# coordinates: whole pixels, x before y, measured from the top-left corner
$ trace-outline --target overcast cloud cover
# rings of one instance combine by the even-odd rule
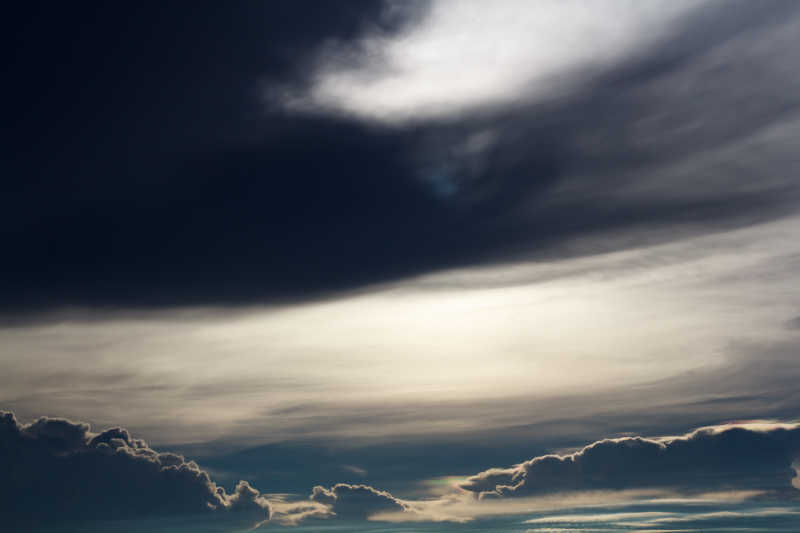
[[[800,5],[790,1],[468,0],[315,2],[304,1],[93,4],[25,3],[6,12],[6,136],[0,215],[0,410],[1,516],[18,531],[222,531],[288,527],[301,531],[398,529],[414,521],[414,531],[482,530],[797,530],[800,315],[799,67]]]

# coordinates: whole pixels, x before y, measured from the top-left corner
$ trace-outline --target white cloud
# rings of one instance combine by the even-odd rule
[[[685,0],[628,0],[612,2],[585,0],[502,0],[491,2],[479,0],[435,0],[426,16],[397,35],[369,34],[355,46],[332,42],[320,53],[310,88],[280,93],[284,104],[297,109],[343,112],[373,119],[393,121],[432,116],[446,116],[472,108],[511,101],[532,96],[544,97],[561,87],[566,78],[607,66],[659,38],[678,15],[697,3]]]

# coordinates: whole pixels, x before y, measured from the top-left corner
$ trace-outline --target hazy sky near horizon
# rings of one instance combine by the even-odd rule
[[[131,518],[131,531],[155,527],[148,519],[215,510],[234,522],[323,527],[339,518],[354,528],[445,520],[454,531],[486,518],[505,531],[727,529],[732,519],[790,532],[797,509],[800,317],[800,70],[796,64],[800,11],[789,1],[391,1],[178,3],[129,6],[32,4],[13,11],[9,87],[11,135],[0,224],[5,252],[0,281],[0,411],[0,448],[21,459],[8,470],[25,481],[5,499],[19,502],[21,523],[52,528],[52,516]],[[91,490],[71,507],[47,507],[36,520],[35,497],[78,475],[101,481],[104,467],[134,479],[136,511]],[[697,465],[697,476],[666,465]],[[164,522],[167,531],[195,525]],[[637,468],[662,474],[643,480]],[[553,506],[566,493],[571,506]]]

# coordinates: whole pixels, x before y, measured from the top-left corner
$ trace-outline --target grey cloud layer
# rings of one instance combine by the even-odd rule
[[[119,518],[156,515],[211,513],[223,511],[251,511],[263,519],[270,516],[270,503],[245,481],[240,481],[232,494],[217,486],[197,464],[173,453],[160,453],[150,448],[143,440],[132,438],[126,429],[112,428],[97,434],[91,432],[88,424],[61,419],[44,417],[26,425],[20,424],[12,413],[0,412],[0,470],[3,474],[3,482],[0,486],[0,513],[6,522],[41,522],[56,520]]]

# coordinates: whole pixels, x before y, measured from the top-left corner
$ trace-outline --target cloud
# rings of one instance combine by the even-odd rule
[[[378,513],[403,512],[408,509],[408,504],[396,498],[387,492],[378,490],[370,486],[361,484],[357,485],[339,483],[328,489],[321,486],[315,486],[310,497],[311,501],[324,504],[329,506],[333,514],[342,518],[365,518]]]
[[[264,120],[228,121],[229,136],[220,142],[215,121],[201,129],[194,123],[205,109],[184,109],[183,91],[200,86],[194,77],[176,79],[156,116],[136,114],[135,126],[119,118],[119,132],[141,132],[133,141],[129,135],[108,136],[102,127],[68,139],[75,149],[63,150],[63,135],[40,148],[19,167],[20,182],[43,184],[23,188],[3,215],[0,229],[10,251],[1,280],[6,315],[63,305],[158,306],[297,300],[448,268],[551,256],[580,255],[629,248],[779,217],[797,208],[798,188],[794,176],[800,83],[792,51],[797,48],[797,6],[787,2],[710,2],[671,25],[674,2],[614,4],[597,17],[571,2],[519,3],[500,10],[482,3],[434,3],[430,12],[412,7],[384,26],[378,2],[363,10],[326,10],[308,25],[306,5],[278,12],[278,18],[237,11],[235,22],[248,31],[209,35],[206,26],[188,25],[201,35],[175,49],[176,58],[196,58],[195,40],[213,46],[214,57],[235,57],[250,67],[262,58],[297,45],[299,66],[289,67],[301,93],[316,86],[294,70],[333,40],[346,49],[378,33],[400,63],[398,91],[369,88],[382,79],[362,79],[345,64],[346,78],[377,98],[417,97],[403,88],[406,82],[451,101],[451,84],[465,83],[464,93],[480,94],[475,82],[503,89],[506,76],[537,69],[527,54],[543,54],[546,62],[575,52],[547,38],[541,47],[529,46],[539,33],[525,26],[544,24],[549,32],[564,29],[591,53],[616,40],[618,21],[624,25],[623,40],[633,37],[635,57],[616,54],[588,79],[544,102],[516,99],[444,120],[430,118],[413,125],[379,125],[339,112],[308,115],[270,107]],[[163,115],[176,113],[175,128],[198,136],[179,149],[162,148]],[[448,68],[469,70],[468,77],[416,63],[425,48],[444,55]],[[135,43],[174,39],[149,25],[132,25]],[[498,61],[498,76],[486,76],[482,66],[495,50],[507,47],[509,62]],[[141,99],[134,84],[122,90],[108,107],[117,121],[118,102]],[[655,26],[669,35],[644,48],[635,43]],[[55,76],[54,95],[82,85]],[[236,71],[229,76],[231,86],[257,84]],[[252,22],[268,19],[295,23],[289,30]],[[462,54],[459,44],[463,39],[481,50],[479,55]],[[284,83],[285,76],[270,68],[265,83]],[[68,182],[82,191],[67,204]],[[154,60],[151,71],[177,71]],[[219,103],[204,93],[203,104],[212,109]],[[505,40],[505,23],[520,40]],[[131,151],[140,154],[134,166],[128,165]],[[88,71],[99,71],[87,52]],[[344,91],[369,108],[371,101]],[[98,153],[96,136],[109,148]],[[585,41],[587,27],[600,33]],[[29,126],[53,131],[50,123]],[[59,128],[73,133],[74,122]]]
[[[666,437],[626,437],[597,441],[570,455],[541,455],[512,467],[488,469],[466,479],[452,478],[449,491],[437,491],[435,498],[405,499],[366,484],[337,483],[329,487],[316,485],[306,501],[291,501],[277,495],[272,501],[242,480],[231,494],[215,484],[199,466],[177,454],[158,452],[120,427],[93,434],[87,424],[45,417],[23,426],[8,412],[0,416],[0,466],[10,482],[2,485],[0,509],[8,523],[115,519],[173,515],[243,516],[257,523],[295,524],[313,519],[372,520],[395,522],[467,522],[475,518],[602,505],[658,505],[664,502],[744,503],[770,494],[771,501],[795,495],[793,462],[800,456],[800,424],[765,421],[749,421],[701,428],[685,435]]]
[[[560,515],[550,515],[524,521],[528,524],[535,524],[539,527],[575,528],[588,526],[599,527],[598,531],[625,530],[634,529],[640,531],[702,531],[734,528],[738,530],[777,531],[789,531],[783,527],[796,525],[800,511],[797,507],[787,506],[778,507],[743,505],[729,505],[715,510],[690,504],[671,508],[667,511],[655,511],[637,510],[634,506],[622,512],[590,510],[581,511]],[[542,531],[538,529],[529,531]]]
[[[369,31],[358,40],[327,43],[314,63],[310,87],[298,94],[282,94],[289,108],[348,113],[364,118],[392,122],[455,115],[471,108],[506,103],[533,95],[544,97],[559,86],[563,77],[576,71],[605,67],[657,40],[677,17],[696,4],[684,0],[668,2],[620,2],[599,6],[577,0],[542,0],[533,5],[523,0],[503,0],[493,3],[490,10],[479,0],[435,0],[419,10],[416,23],[388,35],[379,29]],[[387,14],[396,11],[400,2],[385,2]]]
[[[388,492],[363,484],[338,483],[328,488],[318,485],[314,487],[307,501],[277,501],[272,503],[273,509],[272,521],[286,525],[295,525],[307,520],[322,520],[335,519],[351,521],[370,520],[377,516],[389,515],[395,517],[399,514],[416,512],[407,501],[397,498]]]
[[[578,490],[622,489],[652,487],[667,488],[689,492],[716,490],[748,490],[793,491],[792,483],[795,473],[791,463],[800,453],[800,425],[764,422],[736,424],[703,428],[682,436],[657,438],[627,437],[597,441],[572,454],[538,456],[511,468],[487,470],[467,479],[460,487],[483,498],[492,497],[527,496]]]
[[[20,424],[11,412],[0,412],[0,469],[3,473],[3,482],[0,486],[0,514],[7,523],[62,521],[85,519],[118,519],[132,517],[230,512],[251,514],[262,519],[270,517],[270,503],[245,481],[240,481],[232,494],[216,485],[194,461],[187,461],[179,455],[154,451],[143,440],[132,438],[126,429],[112,428],[99,433],[92,433],[88,424],[63,419],[43,417],[29,424]]]
[[[311,502],[325,506],[325,510],[298,504],[296,513],[288,512],[280,518],[285,522],[296,523],[306,518],[366,519],[391,522],[466,522],[482,517],[537,512],[549,510],[621,505],[647,507],[625,515],[543,517],[529,522],[597,522],[630,518],[664,518],[670,514],[665,511],[677,506],[709,506],[754,504],[766,497],[788,501],[799,495],[793,486],[794,469],[791,462],[800,455],[800,424],[768,421],[748,421],[701,428],[685,435],[653,438],[633,437],[599,440],[570,455],[542,455],[510,468],[493,468],[451,485],[452,490],[427,499],[404,500],[368,485],[337,484],[328,489],[317,485],[310,496]]]

